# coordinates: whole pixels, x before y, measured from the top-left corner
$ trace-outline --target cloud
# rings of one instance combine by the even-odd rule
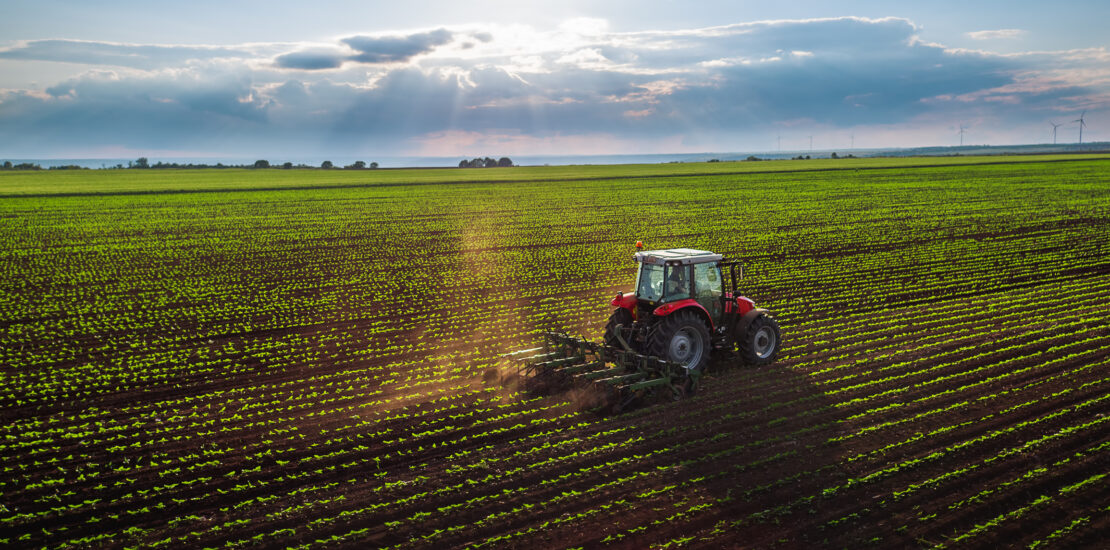
[[[827,57],[841,57],[856,56],[871,57],[905,51],[915,39],[917,28],[910,20],[899,18],[868,19],[855,17],[844,18],[740,23],[707,28],[660,32],[642,32],[613,35],[612,40],[613,46],[639,51],[642,63],[647,66],[672,67],[716,59],[740,57],[752,59],[769,58],[793,51],[819,53]]]
[[[454,37],[453,33],[445,29],[398,36],[353,36],[339,40],[348,49],[344,51],[333,47],[320,47],[281,54],[274,58],[274,66],[283,69],[312,70],[337,69],[347,62],[370,64],[404,63],[419,55],[430,53],[438,47],[450,43]],[[490,42],[493,36],[480,32],[469,36],[479,42]],[[476,45],[471,42],[464,42],[459,47],[468,50]]]
[[[48,147],[54,150],[113,146],[137,149],[175,149],[216,150],[231,145],[246,134],[268,125],[267,111],[272,101],[259,95],[249,80],[236,73],[200,74],[190,71],[177,71],[136,77],[111,71],[93,71],[79,78],[61,82],[47,89],[45,94],[26,92],[10,92],[0,95],[0,141],[22,136],[18,141],[7,141],[25,148]]]
[[[997,30],[986,30],[970,32],[966,33],[968,37],[977,40],[1012,39],[1027,35],[1027,31],[1020,29],[999,29]]]
[[[562,22],[559,26],[560,30],[575,34],[590,36],[599,36],[605,34],[609,26],[608,21],[604,19],[585,17],[578,17]]]
[[[415,56],[429,52],[440,46],[449,43],[453,36],[451,32],[445,29],[438,30],[401,36],[385,36],[381,37],[355,36],[343,39],[342,42],[358,53],[348,58],[354,61],[364,63],[386,63],[407,61]]]
[[[246,48],[232,47],[142,45],[73,40],[55,40],[44,40],[24,41],[0,50],[0,58],[18,60],[67,62],[94,65],[110,65],[149,69],[184,63],[191,60],[208,60],[212,59],[249,58],[257,53]]]
[[[278,68],[310,70],[335,69],[340,67],[348,56],[337,50],[323,49],[303,50],[280,55],[275,58],[274,63]]]
[[[0,52],[7,59],[88,59],[89,65],[125,64],[130,69],[95,70],[36,89],[15,89],[0,93],[0,142],[45,149],[93,144],[124,149],[224,150],[250,156],[261,154],[428,153],[495,154],[622,150],[660,150],[652,144],[689,150],[764,150],[773,147],[767,136],[857,132],[857,145],[868,145],[865,135],[943,137],[960,121],[1011,132],[1013,141],[1033,141],[1044,120],[1086,108],[1092,121],[1110,106],[1110,55],[1103,49],[1007,54],[953,49],[919,40],[914,22],[898,18],[847,18],[744,23],[668,31],[610,32],[602,22],[581,20],[544,33],[520,26],[481,25],[376,36],[352,36],[321,44],[254,44],[216,48],[101,44],[88,51],[62,40],[19,43]],[[916,145],[886,141],[880,145]],[[503,147],[483,153],[481,147]]]

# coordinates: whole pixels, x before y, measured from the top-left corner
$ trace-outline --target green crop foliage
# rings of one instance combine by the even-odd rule
[[[565,547],[806,546],[826,539],[834,547],[980,545],[1001,539],[1029,546],[1091,544],[1107,511],[1105,455],[1110,434],[1110,157],[1103,154],[991,158],[863,159],[618,166],[522,167],[500,170],[376,170],[45,171],[0,173],[0,454],[0,541],[24,547],[334,547]],[[779,361],[765,368],[715,365],[695,399],[655,405],[612,418],[581,411],[575,394],[536,395],[486,381],[488,372],[507,371],[501,353],[535,346],[537,334],[553,328],[597,338],[610,311],[608,299],[633,283],[632,244],[641,239],[651,248],[688,247],[717,251],[745,261],[743,292],[780,319],[786,343]]]

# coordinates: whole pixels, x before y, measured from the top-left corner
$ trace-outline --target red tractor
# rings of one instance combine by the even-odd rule
[[[699,371],[706,365],[712,351],[737,349],[746,364],[761,365],[774,361],[781,344],[779,325],[766,309],[755,308],[754,301],[738,294],[737,283],[742,277],[742,264],[708,251],[681,248],[637,252],[633,258],[638,264],[636,291],[619,294],[610,303],[618,308],[613,312],[605,329],[605,345],[626,347],[643,354],[665,359]],[[726,269],[730,285],[724,285]]]
[[[610,303],[616,307],[605,329],[603,344],[556,332],[545,333],[544,346],[507,354],[520,363],[514,379],[523,377],[533,388],[549,388],[568,382],[600,388],[605,398],[602,402],[619,411],[634,401],[667,388],[676,399],[692,395],[713,351],[737,349],[745,362],[755,365],[771,363],[777,355],[781,344],[780,327],[767,310],[756,308],[753,301],[738,294],[737,283],[743,275],[741,264],[709,251],[680,248],[637,252],[633,258],[638,264],[636,291],[618,294]],[[726,270],[731,284],[724,286]]]

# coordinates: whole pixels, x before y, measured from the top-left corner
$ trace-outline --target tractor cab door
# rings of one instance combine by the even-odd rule
[[[709,313],[714,325],[718,325],[721,319],[723,299],[721,270],[716,262],[696,264],[694,266],[694,282],[695,300],[706,309]]]

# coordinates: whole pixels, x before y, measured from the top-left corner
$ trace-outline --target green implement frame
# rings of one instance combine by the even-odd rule
[[[506,354],[517,363],[517,374],[528,389],[549,391],[565,388],[592,388],[603,398],[600,407],[608,406],[615,412],[619,412],[641,399],[653,395],[662,390],[676,400],[691,394],[696,387],[701,373],[691,370],[678,363],[624,349],[597,343],[558,332],[544,332],[544,346]]]

